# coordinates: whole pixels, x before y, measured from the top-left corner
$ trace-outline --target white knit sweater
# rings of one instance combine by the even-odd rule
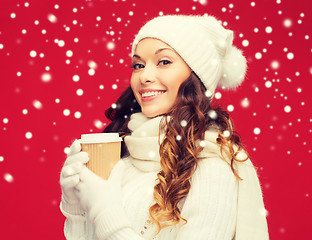
[[[131,156],[123,159],[127,166],[127,170],[122,183],[123,204],[122,208],[126,214],[121,215],[130,223],[131,227],[124,226],[115,227],[120,223],[116,219],[112,224],[117,230],[105,239],[114,240],[139,240],[148,239],[171,240],[207,239],[212,240],[264,240],[269,239],[261,191],[258,179],[250,160],[236,166],[243,181],[238,181],[227,162],[221,159],[219,147],[216,143],[217,131],[207,131],[205,135],[204,148],[200,155],[199,165],[191,180],[191,188],[189,194],[180,206],[182,210],[181,215],[189,222],[180,228],[176,226],[165,228],[155,237],[155,227],[149,224],[149,207],[154,203],[153,190],[160,166],[158,133],[161,117],[150,119],[146,118],[142,113],[132,114],[128,127],[132,132],[131,136],[127,136],[125,141]],[[61,210],[66,218],[64,229],[65,236],[69,240],[90,240],[97,239],[93,224],[89,222],[86,215],[78,210],[76,206],[67,206],[61,203]],[[105,225],[104,231],[111,232],[110,225]],[[98,236],[102,234],[97,232]]]

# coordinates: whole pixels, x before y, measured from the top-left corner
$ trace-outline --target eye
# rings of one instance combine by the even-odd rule
[[[160,61],[159,61],[158,65],[167,65],[173,63],[171,61],[167,60],[162,60]]]
[[[144,68],[144,65],[142,64],[136,63],[138,64],[132,64],[131,68],[133,68],[135,70],[142,68]]]

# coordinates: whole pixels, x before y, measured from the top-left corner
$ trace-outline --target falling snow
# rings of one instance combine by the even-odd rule
[[[75,118],[77,118],[77,119],[81,118],[82,115],[81,112],[78,111],[74,113]]]
[[[269,26],[265,28],[265,31],[268,33],[272,33],[273,30],[272,27]]]
[[[224,130],[226,131],[222,131],[224,132],[222,133],[225,138],[226,136],[226,138],[230,136],[230,132],[228,130]]]
[[[52,23],[56,23],[57,21],[57,17],[56,16],[52,14],[48,14],[47,19],[48,17],[48,20]]]
[[[288,113],[291,111],[291,107],[289,106],[285,106],[284,109],[285,112]]]
[[[14,181],[14,177],[10,174],[9,173],[5,173],[3,177],[4,177],[4,178],[8,183],[12,183]]]
[[[247,76],[242,85],[233,91],[218,89],[214,92],[207,90],[204,95],[213,99],[214,106],[220,106],[232,116],[233,125],[242,138],[256,166],[263,185],[266,207],[260,213],[268,216],[269,223],[278,222],[269,226],[271,239],[306,239],[304,231],[296,232],[298,228],[309,231],[308,221],[302,220],[301,212],[311,212],[312,194],[307,173],[311,166],[312,109],[310,95],[312,72],[312,51],[310,2],[306,0],[295,2],[282,0],[266,1],[240,1],[194,0],[181,2],[160,0],[156,3],[148,3],[142,0],[69,1],[65,4],[60,1],[53,1],[49,4],[44,4],[31,0],[22,1],[12,0],[11,4],[2,4],[0,11],[2,18],[0,30],[0,56],[3,69],[0,84],[1,111],[0,130],[1,147],[0,152],[0,163],[2,171],[1,189],[4,193],[2,199],[8,210],[4,209],[4,216],[11,216],[7,212],[17,211],[26,216],[24,208],[10,205],[12,194],[6,199],[6,192],[15,191],[18,199],[25,199],[25,205],[35,208],[34,204],[21,195],[26,190],[17,185],[22,181],[31,189],[36,187],[34,179],[41,177],[48,186],[55,186],[33,199],[40,199],[49,216],[54,219],[59,217],[57,208],[59,196],[59,189],[55,184],[60,168],[69,149],[70,143],[82,133],[101,132],[109,122],[104,115],[104,110],[110,107],[117,109],[116,99],[130,82],[131,74],[129,70],[131,45],[134,35],[145,20],[159,15],[192,13],[197,14],[211,14],[217,16],[227,28],[235,30],[234,43],[242,50],[248,61]],[[296,205],[298,209],[281,215],[284,206]],[[16,225],[23,226],[20,232],[29,233],[31,228],[15,219]],[[218,119],[217,111],[212,110],[207,113],[211,119]],[[52,233],[52,239],[62,239],[62,233]],[[35,214],[31,222],[36,225],[35,220],[43,217]],[[230,137],[230,131],[225,131],[221,134],[225,137]],[[297,199],[287,198],[293,191]],[[6,227],[4,222],[2,233],[8,239],[5,235]],[[181,120],[181,126],[185,127],[188,123]],[[178,135],[175,140],[179,141],[183,138]],[[47,232],[48,228],[42,228],[42,232]],[[244,159],[240,152],[237,157]]]
[[[248,40],[244,40],[243,39],[242,44],[244,47],[248,47],[249,45],[249,41]]]
[[[215,98],[218,99],[219,99],[223,96],[222,95],[220,92],[216,92],[215,94]]]
[[[281,64],[277,61],[275,60],[271,62],[271,67],[274,69],[278,69],[280,65]]]
[[[109,42],[107,45],[107,47],[109,50],[113,50],[115,48],[115,44],[113,42]]]
[[[208,89],[205,93],[205,96],[209,98],[211,98],[213,95],[213,93],[209,90]]]
[[[294,58],[294,54],[290,52],[290,53],[287,54],[287,58],[290,60],[292,60]]]
[[[104,126],[103,125],[102,121],[97,119],[97,120],[94,121],[94,126],[99,129],[100,129]]]
[[[186,120],[182,120],[180,123],[180,124],[182,127],[186,127],[187,125],[187,121]]]
[[[81,78],[77,75],[74,75],[72,78],[74,82],[78,82],[80,79]]]
[[[89,62],[88,60],[88,66],[92,69],[96,69],[97,67],[97,63],[94,61],[90,60]]]
[[[254,130],[254,134],[259,135],[261,131],[260,128],[255,128]]]
[[[34,100],[33,102],[33,106],[37,109],[39,110],[42,109],[43,105],[42,104],[39,100]]]
[[[265,83],[265,87],[270,88],[272,87],[272,82],[270,81],[266,81]]]
[[[57,43],[59,47],[64,47],[65,45],[65,41],[63,40],[58,40]]]
[[[31,51],[29,52],[31,53],[29,53],[32,58],[33,56],[33,58],[37,56],[37,52],[33,50]]]
[[[227,107],[227,111],[232,112],[234,111],[234,106],[232,105],[228,105]]]
[[[28,139],[31,139],[33,136],[31,132],[26,132],[25,136],[27,140]]]
[[[217,120],[218,114],[215,112],[217,111],[211,110],[208,112],[208,114],[210,118],[215,120],[216,118]]]
[[[72,57],[73,55],[73,51],[69,50],[67,51],[66,52],[66,56],[68,57]]]
[[[262,54],[259,52],[258,51],[255,55],[256,60],[257,59],[261,59],[262,58]]]
[[[77,89],[76,93],[78,96],[82,96],[84,92],[82,89]]]
[[[249,107],[250,103],[251,102],[247,99],[249,98],[244,98],[241,102],[241,106],[245,108]]]
[[[70,110],[68,109],[64,109],[63,112],[64,116],[69,116],[70,114]]]
[[[88,70],[88,74],[91,76],[93,76],[95,74],[95,70],[92,68],[91,68]]]
[[[43,73],[41,76],[42,81],[45,82],[50,82],[52,78],[51,74],[49,73]]]

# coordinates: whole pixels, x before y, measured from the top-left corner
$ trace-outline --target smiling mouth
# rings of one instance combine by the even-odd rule
[[[142,101],[144,102],[148,101],[152,101],[153,100],[161,95],[167,91],[164,90],[159,90],[155,91],[149,91],[139,92],[141,93]]]
[[[166,91],[148,91],[150,92],[145,92],[140,95],[144,98],[145,97],[157,96],[162,94]]]

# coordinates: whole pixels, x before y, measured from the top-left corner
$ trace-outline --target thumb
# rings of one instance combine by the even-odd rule
[[[81,145],[79,140],[77,138],[72,144],[69,149],[69,150],[67,154],[67,156],[70,156],[81,151]]]
[[[121,185],[123,177],[125,173],[126,167],[126,165],[123,160],[119,160],[115,166],[112,170],[110,175],[108,179],[108,181],[115,183],[113,184]]]

